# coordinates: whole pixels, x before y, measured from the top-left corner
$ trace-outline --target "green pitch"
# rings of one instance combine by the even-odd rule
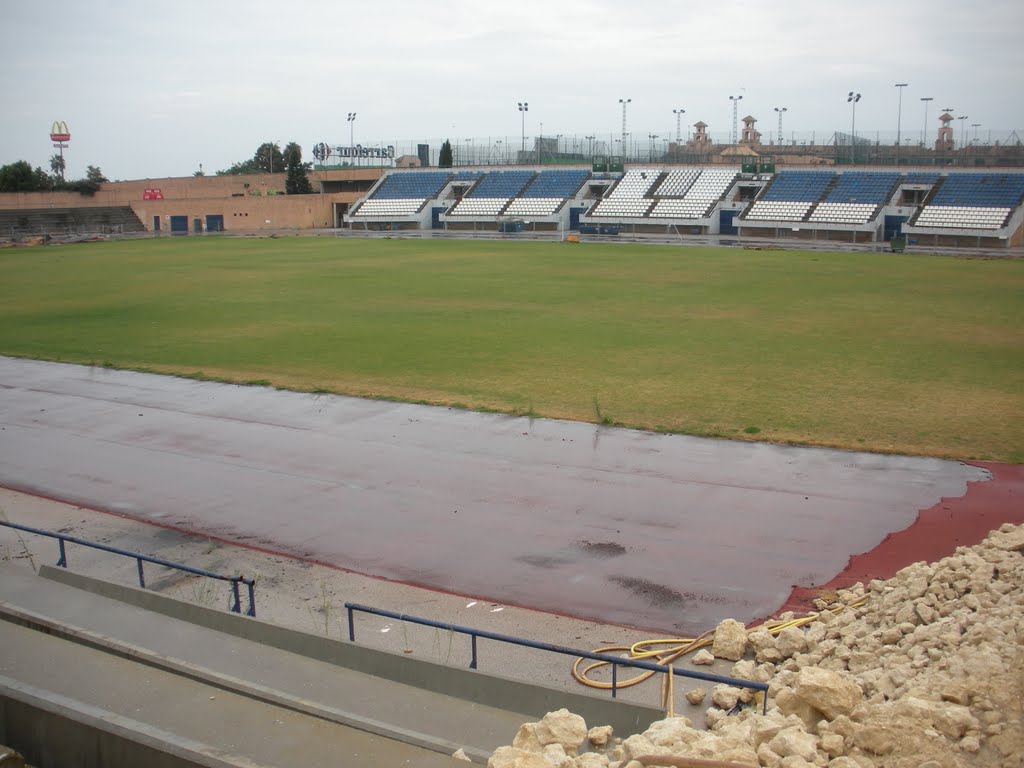
[[[294,237],[275,239],[167,239],[0,250],[0,354],[108,365],[286,387],[608,423],[694,434],[943,456],[1021,461],[1024,455],[1024,263],[910,255],[776,251],[617,245],[375,240]]]

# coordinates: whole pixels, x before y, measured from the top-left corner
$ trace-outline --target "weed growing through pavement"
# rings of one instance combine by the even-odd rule
[[[326,637],[330,637],[330,619],[332,611],[332,606],[325,580],[320,580],[320,591],[318,603],[316,607],[311,609],[307,604],[306,608],[309,613],[311,621],[319,631],[322,620],[323,633]],[[320,614],[320,619],[315,615]]]
[[[203,607],[212,608],[216,600],[216,587],[208,578],[198,576],[189,582],[190,594],[190,601]]]
[[[20,532],[16,529],[12,529],[20,542],[23,550],[30,563],[32,570],[38,572],[33,556]],[[10,522],[3,508],[0,506],[0,518],[7,522]],[[9,554],[3,558],[6,560],[9,559]]]

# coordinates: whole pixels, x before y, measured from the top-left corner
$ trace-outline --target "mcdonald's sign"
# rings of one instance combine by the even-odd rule
[[[67,124],[63,121],[56,121],[51,125],[50,137],[53,142],[65,142],[70,141],[71,137]]]

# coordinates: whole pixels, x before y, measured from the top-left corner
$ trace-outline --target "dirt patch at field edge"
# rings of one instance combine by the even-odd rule
[[[903,530],[889,535],[873,550],[851,557],[845,569],[828,583],[809,588],[795,586],[779,612],[790,610],[800,612],[815,610],[811,601],[823,591],[847,587],[857,582],[867,583],[873,579],[887,579],[906,566],[918,561],[935,562],[954,553],[957,547],[977,545],[993,530],[1005,523],[1024,524],[1024,466],[992,462],[968,461],[967,464],[985,469],[993,474],[990,481],[969,482],[965,495],[955,498],[944,498],[930,508],[921,511],[912,525]]]

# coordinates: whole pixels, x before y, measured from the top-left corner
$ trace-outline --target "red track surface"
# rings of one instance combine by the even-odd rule
[[[978,544],[990,532],[1005,523],[1024,524],[1024,466],[975,461],[967,463],[989,470],[993,477],[989,482],[969,482],[966,495],[955,498],[944,498],[930,508],[921,511],[913,524],[904,530],[890,534],[872,550],[851,557],[845,569],[829,582],[813,588],[795,587],[780,612],[788,610],[802,612],[814,609],[811,602],[821,591],[848,587],[858,582],[889,578],[906,566],[919,561],[933,562],[953,554],[957,547]]]

